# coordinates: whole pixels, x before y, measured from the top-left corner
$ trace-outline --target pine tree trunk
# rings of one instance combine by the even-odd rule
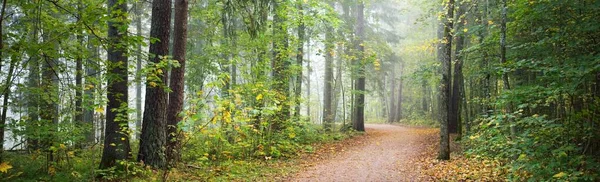
[[[144,112],[143,117],[142,130],[140,138],[140,147],[137,159],[147,165],[157,168],[166,168],[166,156],[165,152],[166,142],[166,129],[167,131],[166,120],[167,94],[163,85],[167,83],[166,70],[162,73],[157,75],[159,83],[151,84],[146,84],[146,90]],[[150,62],[157,64],[161,62],[161,58],[169,54],[169,45],[171,14],[171,0],[153,0],[152,5],[151,30],[150,37],[158,40],[150,44],[149,53],[151,55]]]
[[[181,152],[180,154],[181,146],[180,140],[182,136],[178,130],[178,125],[183,119],[181,113],[183,109],[184,95],[184,87],[186,56],[187,25],[188,13],[188,0],[175,0],[175,15],[174,34],[173,59],[179,61],[180,67],[172,68],[170,83],[170,87],[172,91],[169,95],[169,106],[167,112],[167,134],[168,136],[167,149],[166,153],[169,161],[169,165],[174,166],[180,160]]]
[[[125,160],[130,158],[130,152],[129,135],[126,131],[128,130],[128,115],[127,111],[128,93],[128,58],[126,49],[122,48],[123,40],[128,34],[120,27],[127,26],[127,24],[117,20],[126,19],[126,14],[113,12],[127,12],[127,4],[116,0],[108,0],[109,14],[114,21],[109,21],[108,28],[108,35],[109,45],[107,50],[108,66],[107,94],[108,104],[106,110],[106,116],[105,137],[102,158],[100,164],[100,169],[107,169],[117,165],[119,160]]]

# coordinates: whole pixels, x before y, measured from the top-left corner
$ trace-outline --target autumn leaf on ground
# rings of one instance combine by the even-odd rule
[[[13,168],[8,162],[4,162],[0,164],[0,172],[5,173],[7,173],[9,169]]]

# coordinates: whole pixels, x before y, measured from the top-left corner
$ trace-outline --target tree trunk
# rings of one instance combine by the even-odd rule
[[[448,130],[450,106],[449,100],[451,83],[450,79],[451,71],[452,71],[451,64],[452,38],[451,31],[453,27],[452,19],[454,12],[454,0],[450,0],[446,5],[446,15],[443,21],[445,21],[444,27],[444,31],[441,49],[442,53],[441,66],[442,64],[442,75],[440,84],[440,147],[439,152],[438,159],[443,160],[449,160],[450,158],[449,135]]]
[[[303,73],[304,45],[306,31],[306,27],[304,23],[303,1],[298,1],[297,6],[299,13],[300,24],[298,28],[298,33],[297,31],[299,41],[297,49],[297,54],[296,58],[297,64],[300,69],[299,73],[297,73],[296,80],[295,90],[296,104],[295,108],[294,117],[298,119],[300,117],[301,101],[301,97]]]
[[[327,26],[325,34],[326,34],[325,51],[325,72],[323,84],[324,84],[323,101],[323,121],[324,127],[326,131],[331,131],[333,122],[333,116],[334,114],[331,109],[332,109],[333,87],[333,64],[334,40],[333,29],[331,26]],[[332,3],[328,4],[333,7]]]
[[[357,43],[355,44],[356,48],[360,55],[359,58],[360,59],[358,65],[356,85],[355,108],[355,117],[353,123],[353,129],[360,131],[365,131],[364,124],[364,117],[365,95],[366,90],[365,87],[365,71],[364,54],[365,52],[363,43],[365,38],[364,31],[365,22],[364,15],[364,2],[360,1],[357,7],[357,20],[356,35],[358,39]]]
[[[107,93],[108,104],[106,110],[106,116],[105,137],[102,158],[100,164],[100,169],[107,169],[117,165],[119,160],[125,160],[131,158],[130,149],[128,127],[128,115],[127,111],[128,93],[128,60],[126,48],[121,47],[125,43],[123,39],[127,36],[126,30],[121,27],[128,25],[121,20],[126,20],[126,15],[120,12],[127,12],[127,4],[116,0],[108,0],[109,13],[113,21],[109,21],[108,28],[108,35],[109,45],[107,50],[108,68]]]
[[[98,78],[98,74],[96,70],[97,65],[96,60],[99,56],[98,52],[98,48],[92,42],[92,35],[87,35],[87,48],[91,53],[86,61],[85,72],[86,77],[85,78],[85,82],[86,88],[84,92],[84,102],[87,107],[84,108],[82,120],[89,126],[91,126],[91,131],[86,131],[86,141],[89,143],[95,143],[95,138],[96,130],[94,122],[94,111],[93,107],[95,103],[95,99],[94,92],[99,88],[96,88],[96,84],[93,78]]]
[[[135,89],[136,97],[135,103],[136,111],[136,124],[135,122],[136,130],[136,138],[139,140],[142,126],[142,117],[143,119],[142,110],[142,44],[138,44],[136,48],[136,73],[135,71],[136,79],[136,85]],[[143,4],[138,1],[135,5],[135,14],[136,32],[136,36],[142,37],[142,8]]]
[[[140,138],[140,147],[138,155],[138,161],[144,162],[144,164],[157,168],[166,168],[166,162],[165,148],[166,144],[166,119],[167,95],[164,87],[167,82],[167,78],[166,74],[157,74],[158,80],[154,80],[156,85],[150,84],[146,84],[146,90],[144,112],[143,117],[142,130]],[[157,64],[161,62],[161,58],[169,54],[169,44],[172,0],[154,0],[152,3],[152,12],[150,37],[158,40],[150,44],[149,53],[153,57],[149,58],[151,62]]]
[[[459,5],[457,13],[455,20],[457,23],[454,37],[456,46],[455,47],[455,55],[453,79],[452,89],[450,101],[450,109],[449,115],[450,119],[449,124],[449,133],[460,133],[461,119],[460,121],[461,103],[462,94],[460,88],[463,87],[463,74],[462,72],[463,56],[461,52],[464,47],[465,32],[462,30],[466,21],[463,16],[466,8],[466,3],[459,0],[455,3]]]
[[[273,22],[274,22],[273,29],[273,50],[274,58],[272,64],[273,68],[273,79],[275,82],[273,85],[273,89],[279,93],[275,96],[279,103],[280,111],[275,115],[276,119],[272,123],[271,127],[276,131],[281,129],[283,122],[287,122],[289,119],[289,90],[289,64],[287,60],[287,55],[286,51],[288,47],[287,32],[284,25],[283,25],[287,19],[285,10],[286,2],[281,3],[280,0],[272,0],[273,2],[274,17]]]
[[[178,130],[178,125],[182,120],[183,118],[181,113],[183,109],[184,95],[184,85],[186,57],[187,23],[188,15],[188,0],[175,0],[175,15],[174,34],[173,59],[178,61],[181,67],[173,68],[171,74],[170,87],[172,91],[169,95],[169,105],[167,113],[167,133],[168,137],[167,148],[167,155],[169,163],[172,167],[180,160],[181,152],[180,154],[181,146],[180,140],[182,136]]]
[[[18,59],[11,59],[9,70],[8,74],[6,78],[5,83],[3,86],[2,94],[3,98],[2,105],[2,112],[0,118],[0,162],[4,162],[3,155],[4,149],[5,129],[8,111],[9,103],[9,98],[11,94],[11,89],[13,81],[13,76]]]
[[[400,71],[400,78],[398,82],[398,90],[397,99],[396,110],[394,118],[395,118],[394,122],[398,122],[401,121],[402,117],[402,104],[403,96],[402,98],[403,84],[403,80],[401,79],[402,71]],[[400,69],[402,69],[402,66],[400,66]]]
[[[397,86],[396,77],[396,70],[394,69],[392,70],[391,71],[391,75],[389,76],[390,84],[390,90],[389,101],[390,107],[389,105],[388,123],[392,123],[396,121],[396,117],[395,119],[397,109],[396,108],[396,102],[393,101],[396,99],[396,84]],[[396,66],[392,66],[393,69]],[[397,63],[392,63],[395,64]]]

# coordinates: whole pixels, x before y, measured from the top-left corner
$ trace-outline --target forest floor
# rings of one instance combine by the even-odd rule
[[[419,127],[412,127],[382,124],[366,124],[366,134],[361,136],[352,138],[334,145],[322,147],[312,155],[304,157],[302,164],[302,169],[297,174],[290,177],[285,181],[431,181],[433,178],[426,174],[425,170],[430,164],[422,162],[432,158],[433,149],[438,140],[436,140],[439,129]]]

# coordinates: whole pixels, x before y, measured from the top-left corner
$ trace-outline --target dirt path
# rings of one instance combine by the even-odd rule
[[[332,155],[326,160],[318,162],[313,166],[305,169],[297,174],[290,181],[378,181],[422,181],[419,167],[413,163],[414,159],[425,152],[427,145],[425,145],[427,138],[435,134],[435,129],[406,127],[401,126],[378,124],[366,124],[367,136],[363,139],[352,146],[346,146],[346,150],[338,151],[336,155]]]

